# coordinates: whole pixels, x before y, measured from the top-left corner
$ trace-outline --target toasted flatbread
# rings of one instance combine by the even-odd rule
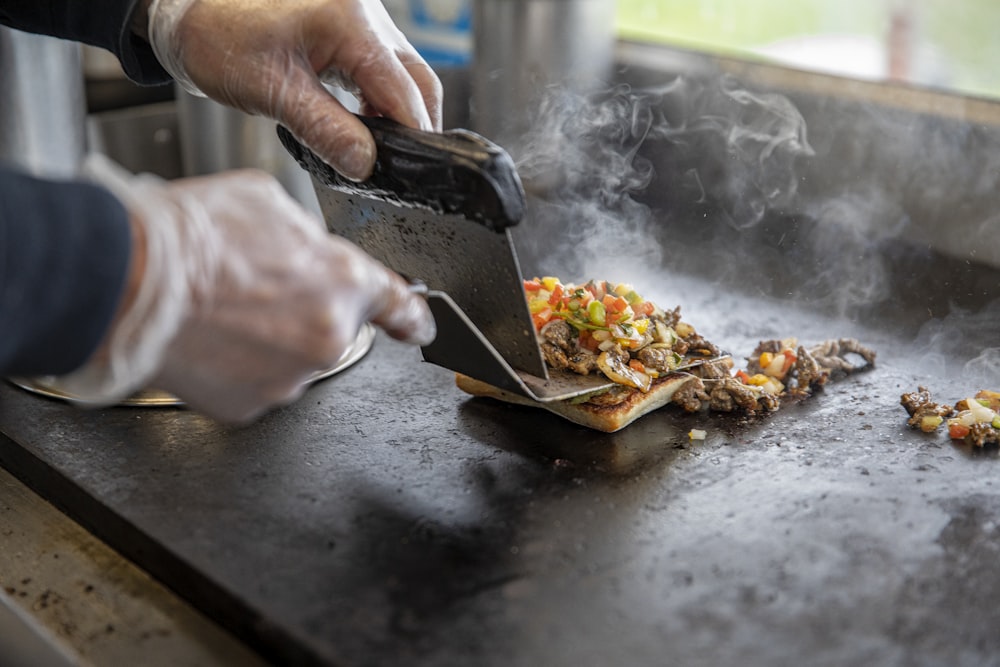
[[[541,402],[504,390],[462,374],[456,373],[456,384],[462,390],[474,396],[485,397],[520,405],[542,408],[573,422],[592,429],[612,433],[622,429],[641,417],[670,403],[677,392],[691,382],[701,382],[697,377],[685,374],[674,374],[655,379],[647,393],[628,387],[619,387],[623,400],[610,406],[579,399],[561,401]]]

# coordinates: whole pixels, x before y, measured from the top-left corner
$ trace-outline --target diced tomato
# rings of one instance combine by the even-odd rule
[[[782,376],[788,373],[788,372],[795,363],[797,359],[795,352],[790,349],[786,349],[781,352],[785,357],[784,363],[782,367]]]
[[[591,352],[596,352],[599,348],[600,342],[593,337],[592,333],[588,329],[581,332],[579,339],[579,343],[581,347]]]
[[[969,427],[957,422],[949,422],[948,427],[949,437],[953,439],[962,439],[971,432]]]
[[[633,305],[633,310],[636,314],[641,315],[648,316],[653,313],[655,308],[654,304],[648,301],[641,301]]]
[[[742,383],[746,384],[750,384],[751,380],[747,372],[741,369],[736,372],[736,377],[741,380]]]
[[[549,304],[554,306],[559,303],[562,299],[564,292],[562,284],[557,284],[554,288],[548,300]]]
[[[531,315],[536,329],[539,330],[552,319],[552,311],[549,307]]]
[[[605,294],[602,300],[602,302],[607,312],[612,313],[618,313],[623,311],[628,306],[628,302],[623,298],[613,294]]]

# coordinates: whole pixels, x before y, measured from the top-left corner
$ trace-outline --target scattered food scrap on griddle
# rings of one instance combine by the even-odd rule
[[[747,359],[747,369],[737,371],[733,377],[725,377],[711,381],[710,410],[729,411],[739,408],[751,413],[772,412],[778,409],[782,398],[805,398],[832,379],[837,379],[875,364],[876,353],[853,339],[831,339],[810,347],[800,346],[795,338],[761,341]],[[846,356],[850,354],[857,355],[864,361],[856,366]]]
[[[762,341],[747,360],[747,369],[733,372],[733,360],[681,318],[680,307],[667,311],[640,296],[631,285],[592,280],[582,285],[565,284],[551,276],[524,281],[525,293],[545,360],[550,367],[581,373],[600,372],[618,385],[605,392],[588,395],[584,401],[594,405],[614,405],[624,402],[633,392],[649,392],[658,379],[684,374],[692,379],[674,393],[670,402],[691,413],[706,410],[760,415],[777,411],[784,397],[804,398],[829,381],[874,365],[876,353],[852,338],[832,339],[811,347],[800,346],[795,338]],[[857,355],[864,363],[855,366],[847,355]]]
[[[919,386],[916,392],[904,393],[901,397],[900,402],[910,416],[907,422],[909,426],[927,433],[935,433],[942,424],[947,425],[947,431],[950,438],[981,449],[988,445],[1000,445],[1000,392],[981,390],[972,397],[963,399],[951,406],[947,404],[939,404],[933,401],[929,390],[923,386]]]

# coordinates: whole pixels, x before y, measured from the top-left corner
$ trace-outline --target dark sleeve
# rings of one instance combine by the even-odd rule
[[[81,366],[100,343],[113,318],[127,278],[131,239],[127,214],[122,204],[105,189],[85,183],[44,181],[0,166],[0,375],[23,375],[64,374]]]
[[[157,61],[150,45],[131,31],[131,18],[139,0],[14,0],[0,3],[0,23],[23,31],[49,35],[101,47],[115,54],[129,77],[138,83],[150,84],[165,83],[170,77]]]

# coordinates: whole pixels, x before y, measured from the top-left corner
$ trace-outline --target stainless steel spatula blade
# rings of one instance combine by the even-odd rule
[[[508,229],[519,221],[524,211],[525,196],[511,158],[502,149],[473,133],[462,131],[440,134],[415,131],[380,118],[362,118],[375,135],[378,154],[374,175],[362,184],[346,180],[295,139],[284,127],[277,130],[282,143],[311,176],[328,230],[351,241],[401,275],[424,282],[429,289],[447,293],[488,341],[511,367],[546,380],[548,374],[523,293],[523,279]],[[457,371],[467,350],[455,349],[433,362]]]

